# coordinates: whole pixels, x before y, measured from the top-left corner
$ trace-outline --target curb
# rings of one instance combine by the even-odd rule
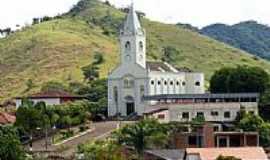
[[[85,135],[89,133],[94,131],[95,129],[96,128],[91,128],[93,129],[90,129],[86,131],[74,136],[62,141],[63,142],[60,142],[52,145],[54,146],[58,146],[66,143],[80,137]]]

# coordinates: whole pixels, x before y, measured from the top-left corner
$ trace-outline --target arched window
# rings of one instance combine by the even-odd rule
[[[186,84],[186,82],[184,80],[182,83],[182,86],[185,86]]]
[[[161,81],[158,81],[158,85],[161,85]]]
[[[167,85],[167,81],[165,79],[164,84],[165,85]]]
[[[126,51],[130,51],[131,49],[131,45],[129,41],[127,41],[125,45],[125,47]]]
[[[118,90],[116,86],[113,88],[113,97],[115,102],[117,103],[118,101]]]
[[[198,80],[195,84],[196,86],[200,86],[200,82]]]
[[[155,83],[155,81],[153,80],[151,80],[151,85],[154,85]]]
[[[171,80],[170,85],[173,85],[175,83],[172,81]]]
[[[144,45],[142,41],[140,41],[139,44],[139,51],[143,52],[144,50]]]
[[[125,77],[124,80],[124,88],[133,88],[134,86],[134,80],[130,77]]]
[[[145,90],[144,85],[141,85],[140,88],[140,93],[142,99],[145,94]]]

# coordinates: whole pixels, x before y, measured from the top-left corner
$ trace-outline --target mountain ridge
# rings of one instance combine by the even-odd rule
[[[270,60],[270,27],[267,25],[260,24],[256,21],[250,20],[251,21],[246,21],[238,23],[234,25],[228,25],[220,23],[210,25],[205,27],[200,30],[200,33],[225,43],[233,46],[260,57],[263,58]]]

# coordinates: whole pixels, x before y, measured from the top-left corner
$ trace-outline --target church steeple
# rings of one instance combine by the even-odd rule
[[[135,63],[139,65],[144,68],[146,68],[146,53],[145,55],[146,49],[145,50],[146,43],[145,32],[143,28],[142,28],[137,14],[134,8],[134,5],[132,4],[126,17],[123,27],[120,31],[121,54],[121,60],[122,64],[126,64],[128,65],[131,63]]]
[[[127,16],[126,20],[124,24],[124,31],[129,31],[131,33],[135,34],[142,31],[141,25],[139,20],[138,17],[138,16],[134,8],[134,4],[132,2],[131,8],[130,6],[129,12]]]

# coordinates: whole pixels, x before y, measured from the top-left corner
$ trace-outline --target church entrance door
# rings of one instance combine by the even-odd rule
[[[126,104],[127,110],[127,116],[128,116],[133,113],[135,112],[135,105],[133,101],[132,103],[128,103]]]

